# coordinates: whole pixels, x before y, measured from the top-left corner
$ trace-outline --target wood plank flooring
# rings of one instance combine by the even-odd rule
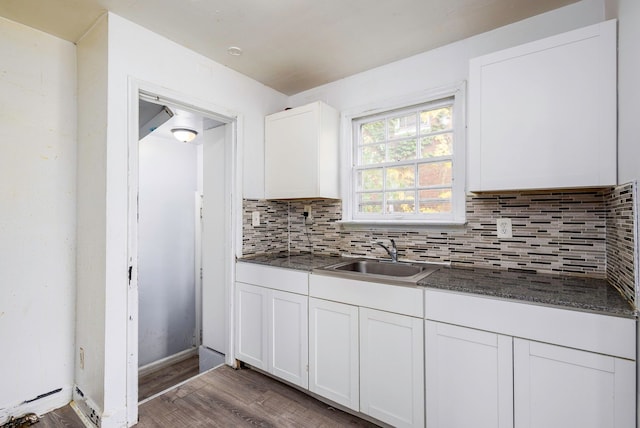
[[[44,415],[40,418],[38,423],[33,426],[38,428],[85,428],[85,426],[81,420],[69,404],[66,406]]]
[[[376,425],[336,409],[305,394],[258,372],[250,369],[235,370],[225,365],[197,377],[139,406],[139,423],[135,426],[142,428],[205,427],[341,427],[345,426],[360,427],[376,427]],[[83,423],[68,405],[42,417],[36,427],[41,428],[84,428]]]
[[[199,358],[197,354],[184,360],[175,363],[167,367],[139,377],[138,386],[138,401],[142,401],[147,398],[152,396],[199,374]]]
[[[250,369],[235,370],[228,366],[221,366],[141,405],[139,409],[139,428],[161,427],[285,427],[335,427],[342,426],[365,427],[377,426],[325,404],[297,390]]]

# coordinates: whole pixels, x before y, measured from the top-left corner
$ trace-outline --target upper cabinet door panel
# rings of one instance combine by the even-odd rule
[[[608,186],[616,184],[616,21],[612,20],[509,49],[472,59],[470,63],[469,166],[469,191],[479,191]]]
[[[321,102],[310,104],[270,115],[265,118],[265,195],[267,199],[323,198],[338,198],[338,131],[339,115],[336,110]]]

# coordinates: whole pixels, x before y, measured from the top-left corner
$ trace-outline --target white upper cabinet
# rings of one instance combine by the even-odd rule
[[[610,186],[616,184],[616,21],[612,20],[473,59],[470,63],[469,102],[469,191],[516,190]]]
[[[329,198],[334,199],[339,198],[338,154],[339,114],[335,109],[321,102],[317,102],[287,110],[267,116],[265,120],[265,199]]]

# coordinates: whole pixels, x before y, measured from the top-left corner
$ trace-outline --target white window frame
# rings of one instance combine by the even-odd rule
[[[466,120],[465,115],[466,105],[465,101],[466,81],[430,90],[415,94],[352,109],[342,112],[342,122],[341,169],[341,192],[343,196],[343,216],[341,222],[346,224],[374,226],[414,225],[418,226],[439,225],[459,225],[465,223],[466,156]],[[453,134],[452,172],[453,176],[452,189],[452,211],[448,213],[426,215],[422,214],[408,214],[362,215],[358,216],[356,212],[355,179],[354,169],[355,163],[355,133],[353,129],[353,122],[365,117],[371,117],[406,108],[443,100],[448,98],[453,98],[453,121],[454,125]]]

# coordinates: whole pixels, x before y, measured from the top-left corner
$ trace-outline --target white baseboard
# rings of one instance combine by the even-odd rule
[[[161,369],[191,357],[198,354],[198,347],[194,347],[175,354],[153,362],[138,368],[138,376],[143,376]]]
[[[71,401],[72,393],[72,386],[65,386],[59,391],[47,396],[28,402],[17,403],[11,406],[0,408],[0,425],[4,424],[12,417],[18,418],[29,413],[34,413],[40,416],[51,411],[67,405]]]

